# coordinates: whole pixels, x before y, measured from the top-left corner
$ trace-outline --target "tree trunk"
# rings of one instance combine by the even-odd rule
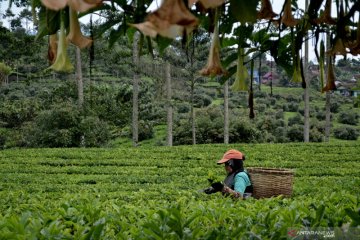
[[[165,71],[166,76],[166,80],[167,98],[167,144],[168,146],[172,146],[173,144],[173,137],[172,132],[173,128],[172,123],[173,125],[173,117],[172,98],[171,79],[171,73],[170,64],[167,60],[166,62]]]
[[[80,109],[82,109],[84,101],[83,84],[82,66],[81,57],[81,53],[80,48],[76,47],[76,76],[78,91],[78,104]]]
[[[191,76],[192,80],[191,85],[191,116],[192,132],[192,141],[193,145],[196,145],[196,133],[195,118],[194,101],[194,89],[195,85],[194,76]]]
[[[331,126],[331,111],[330,107],[331,101],[331,94],[330,92],[326,92],[326,104],[325,102],[326,114],[325,131],[325,137],[324,141],[327,142],[329,142]]]
[[[78,93],[78,106],[81,111],[83,108],[84,99],[83,88],[83,82],[82,67],[81,56],[81,52],[79,47],[76,47],[76,77]],[[85,136],[82,134],[81,133],[80,140],[80,146],[85,146]]]
[[[258,77],[258,90],[261,91],[261,74],[262,60],[262,54],[260,54],[259,58],[259,62]]]
[[[326,93],[326,98],[325,107],[326,111],[325,120],[325,137],[324,141],[327,142],[329,142],[330,137],[331,123],[331,111],[330,107],[331,101],[331,94],[328,90]],[[330,45],[330,35],[327,35],[326,44],[327,49],[329,49]],[[330,56],[328,55],[326,59],[326,66],[328,69],[330,62]]]
[[[137,31],[134,35],[133,44],[133,58],[134,66],[133,87],[133,101],[132,122],[132,134],[133,146],[137,146],[138,144],[138,107],[139,81],[139,48],[138,44],[139,40],[139,34]]]
[[[310,81],[309,80],[308,67],[309,43],[306,39],[305,46],[305,50],[304,69],[304,79],[305,83],[304,96],[304,142],[309,142],[310,129],[309,104],[309,85]],[[309,8],[308,7],[308,0],[306,0],[305,3],[305,9]]]
[[[229,110],[228,106],[229,96],[229,84],[227,80],[224,84],[224,144],[228,144],[229,142]]]

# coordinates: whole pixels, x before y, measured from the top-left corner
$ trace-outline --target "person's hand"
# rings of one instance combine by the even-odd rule
[[[223,187],[224,189],[224,184],[223,184],[220,182],[214,182],[216,183],[212,183],[211,186],[214,190],[218,192],[218,191],[222,191]]]
[[[215,193],[216,192],[214,188],[213,187],[209,187],[209,188],[204,189],[204,193],[209,194]]]

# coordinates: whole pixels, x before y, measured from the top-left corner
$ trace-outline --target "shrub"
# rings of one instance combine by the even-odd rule
[[[247,143],[256,142],[262,142],[261,132],[255,127],[247,120],[243,119],[240,119],[236,121],[231,121],[230,128],[229,141],[232,142],[243,142]]]
[[[357,125],[359,121],[359,116],[357,112],[351,111],[342,111],[344,112],[340,112],[338,118],[338,122],[340,123],[352,125]]]
[[[331,101],[330,106],[330,111],[333,113],[338,113],[339,110],[341,105],[338,101]]]
[[[310,131],[309,135],[310,141],[311,142],[322,142],[323,140],[324,135],[316,128],[312,128]]]
[[[82,136],[84,137],[83,142],[80,143],[81,146],[90,147],[100,147],[100,146],[105,144],[111,138],[110,129],[107,123],[103,121],[102,121],[97,117],[92,116],[88,116],[83,119],[82,119],[80,124],[79,126],[79,130]]]
[[[339,139],[346,140],[357,140],[360,134],[358,130],[352,127],[338,127],[333,130],[334,136]]]
[[[296,114],[294,117],[290,117],[288,120],[288,126],[291,126],[297,124],[301,124],[299,125],[303,124],[302,116],[300,114]]]
[[[284,119],[284,111],[282,110],[278,110],[275,114],[275,118],[278,119]]]
[[[202,107],[206,107],[210,105],[212,102],[212,98],[209,96],[205,94],[196,94],[194,97],[194,106],[198,108]]]
[[[13,101],[9,101],[0,103],[0,122],[2,122],[2,125],[8,128],[19,128],[24,122],[33,120],[36,115],[37,115],[40,108],[40,107],[37,101],[28,99],[21,99],[19,100]]]
[[[303,100],[301,98],[301,97],[294,95],[290,94],[283,97],[285,98],[287,102],[298,103]]]
[[[299,104],[296,102],[291,102],[287,103],[287,111],[292,112],[297,112],[299,109]]]
[[[190,112],[190,105],[187,103],[179,103],[177,106],[177,112],[180,113],[186,113]]]
[[[153,138],[154,137],[154,133],[153,124],[151,121],[147,121],[141,120],[139,121],[138,140],[141,141]]]
[[[266,104],[261,104],[257,103],[256,105],[255,103],[255,110],[257,110],[259,112],[265,112],[266,108]]]
[[[274,138],[275,136],[275,141],[281,143],[288,142],[287,133],[286,128],[284,127],[277,127],[273,132]]]
[[[353,104],[354,108],[360,108],[360,95],[358,96],[357,97],[356,99],[355,97]]]
[[[192,144],[192,130],[190,121],[187,119],[181,119],[174,125],[173,140],[173,144],[176,145],[188,144]]]
[[[6,141],[6,133],[5,129],[1,129],[0,127],[0,149],[3,149],[5,145]]]
[[[287,136],[288,137],[290,141],[296,142],[300,142],[303,141],[304,137],[303,132],[303,126],[295,124],[289,128],[288,127]]]
[[[317,111],[315,115],[316,119],[320,120],[321,121],[325,120],[326,118],[326,112],[324,111]]]
[[[31,146],[42,147],[72,147],[79,146],[80,138],[78,126],[80,121],[80,113],[78,110],[77,106],[70,103],[64,103],[62,104],[53,106],[52,110],[47,110],[40,113],[35,119],[34,123],[27,126],[25,135],[26,143]]]

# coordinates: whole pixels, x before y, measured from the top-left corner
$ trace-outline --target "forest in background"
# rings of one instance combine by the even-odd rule
[[[31,21],[29,13],[25,11],[16,16],[12,16],[11,29],[1,27],[0,61],[11,67],[12,72],[2,84],[0,90],[1,105],[0,112],[0,144],[1,148],[22,147],[43,147],[110,146],[127,143],[131,138],[132,90],[132,80],[135,69],[132,58],[132,44],[127,36],[121,37],[109,48],[109,33],[105,33],[94,42],[94,59],[90,68],[90,54],[88,49],[81,51],[84,83],[84,107],[79,110],[78,103],[79,99],[75,74],[54,73],[46,70],[49,65],[46,55],[48,46],[46,38],[36,39],[25,27],[22,20]],[[170,103],[174,108],[174,117],[173,140],[175,145],[194,143],[191,130],[192,107],[195,111],[196,143],[222,143],[224,138],[224,95],[222,81],[218,78],[194,77],[199,69],[206,63],[211,36],[204,30],[198,29],[195,48],[184,48],[180,41],[174,41],[169,49],[163,53],[157,52],[155,56],[149,55],[145,44],[142,50],[140,68],[140,102],[139,141],[147,140],[156,145],[166,145],[166,108],[169,104],[166,94],[165,83],[165,62],[170,62],[173,95]],[[270,73],[274,76],[273,81],[255,85],[255,119],[249,119],[248,92],[230,92],[229,101],[230,114],[229,139],[230,143],[241,142],[282,142],[303,141],[303,118],[304,110],[301,84],[294,84],[284,70],[271,63],[264,54],[260,61],[254,63],[261,77]],[[359,135],[359,98],[345,97],[339,93],[334,92],[331,104],[332,120],[331,137],[346,140],[357,140]],[[310,63],[309,71],[313,73],[311,80],[311,122],[310,141],[317,142],[324,141],[325,123],[325,96],[320,93],[319,76],[315,63]],[[359,59],[338,59],[335,71],[338,82],[353,84],[348,90],[359,90]],[[97,32],[96,22],[93,27],[82,25],[84,33]],[[75,47],[69,46],[69,57],[75,61]],[[235,80],[231,77],[230,84]],[[226,55],[228,50],[221,54]]]

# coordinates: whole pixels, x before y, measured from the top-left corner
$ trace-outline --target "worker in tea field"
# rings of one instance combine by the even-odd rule
[[[210,194],[217,192],[221,192],[225,195],[229,195],[235,198],[246,198],[252,195],[253,190],[250,178],[243,165],[245,158],[244,154],[237,150],[231,149],[226,152],[223,156],[222,159],[217,162],[218,165],[224,164],[225,169],[227,174],[223,182],[213,182],[210,187],[204,190],[205,193]]]

